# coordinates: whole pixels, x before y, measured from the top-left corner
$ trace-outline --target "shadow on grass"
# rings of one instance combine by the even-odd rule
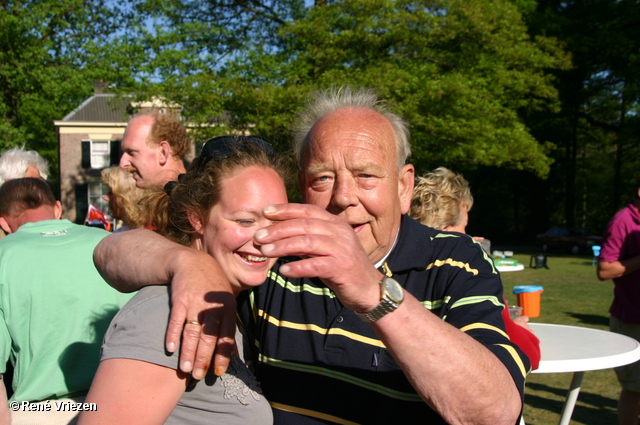
[[[581,391],[572,415],[572,423],[595,425],[608,425],[617,423],[617,400],[613,399],[589,392]],[[560,415],[568,389],[552,387],[544,384],[531,383],[527,383],[527,387],[532,390],[553,394],[561,398],[561,401],[555,400],[551,400],[542,396],[527,394],[525,396],[525,413],[528,407],[538,409],[545,410],[554,414]]]
[[[600,315],[588,314],[583,314],[568,312],[564,312],[564,314],[578,320],[581,323],[588,325],[600,326],[609,327],[609,317]]]

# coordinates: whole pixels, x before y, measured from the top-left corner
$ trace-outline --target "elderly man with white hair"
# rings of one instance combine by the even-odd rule
[[[49,174],[49,169],[48,162],[34,150],[25,150],[24,146],[10,149],[4,152],[0,157],[0,185],[6,181],[18,178],[28,177],[41,178],[45,181]]]
[[[302,115],[298,127],[296,149],[300,167],[298,181],[306,204],[271,205],[262,211],[274,224],[256,231],[254,243],[266,257],[280,257],[265,282],[240,303],[240,315],[255,352],[257,375],[273,410],[275,424],[373,423],[486,424],[514,425],[522,409],[524,378],[530,367],[527,357],[507,338],[502,319],[502,287],[498,273],[479,247],[468,237],[441,232],[418,223],[407,215],[413,190],[414,167],[406,162],[410,153],[408,125],[399,116],[389,111],[370,90],[340,90],[319,93]],[[173,294],[172,320],[168,335],[169,351],[184,326],[181,367],[199,379],[211,363],[217,375],[224,371],[224,358],[231,350],[235,313],[219,296],[229,291],[217,266],[193,250],[179,248],[149,233],[133,231],[103,239],[95,254],[96,263],[109,282],[134,290],[141,285],[171,282]],[[217,344],[215,358],[210,355]]]

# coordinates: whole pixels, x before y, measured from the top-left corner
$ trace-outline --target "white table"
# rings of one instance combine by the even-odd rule
[[[540,341],[541,357],[539,368],[532,373],[557,373],[574,372],[567,396],[561,414],[559,425],[568,425],[579,394],[580,388],[585,371],[607,369],[632,363],[640,359],[640,343],[633,339],[616,333],[590,328],[563,325],[532,323],[528,325]]]
[[[522,264],[517,264],[519,265],[511,266],[496,266],[496,269],[501,272],[507,272],[524,270],[525,266]]]

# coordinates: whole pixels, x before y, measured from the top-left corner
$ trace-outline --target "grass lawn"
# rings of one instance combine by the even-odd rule
[[[533,322],[572,325],[608,330],[608,309],[613,297],[613,285],[611,281],[601,282],[597,280],[591,256],[576,256],[560,253],[549,253],[547,261],[548,269],[529,269],[531,253],[524,250],[515,250],[514,258],[526,266],[525,270],[516,272],[502,273],[505,295],[510,305],[517,305],[517,296],[513,294],[512,287],[520,285],[539,285],[545,287],[541,297],[541,312],[539,317],[530,319]],[[617,424],[616,406],[619,393],[619,387],[614,371],[610,370],[590,371],[585,373],[580,393],[570,424],[607,425]],[[572,376],[571,372],[561,374],[530,374],[526,382],[524,416],[526,424],[553,425],[558,423],[560,413]]]

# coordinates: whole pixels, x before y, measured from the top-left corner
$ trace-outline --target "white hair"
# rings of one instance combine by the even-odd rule
[[[49,174],[49,169],[48,162],[34,150],[25,151],[24,146],[10,149],[3,153],[0,157],[0,185],[9,180],[24,177],[29,166],[35,167],[38,171],[42,179],[46,180]]]
[[[365,88],[351,89],[349,86],[318,91],[314,93],[306,108],[298,115],[298,122],[294,132],[294,150],[299,167],[303,169],[303,153],[307,146],[308,140],[308,135],[316,123],[325,116],[339,109],[346,107],[357,107],[370,109],[380,114],[389,121],[395,134],[397,155],[397,165],[399,170],[404,166],[411,153],[411,149],[409,141],[410,132],[408,124],[402,117],[388,110],[374,90]]]

